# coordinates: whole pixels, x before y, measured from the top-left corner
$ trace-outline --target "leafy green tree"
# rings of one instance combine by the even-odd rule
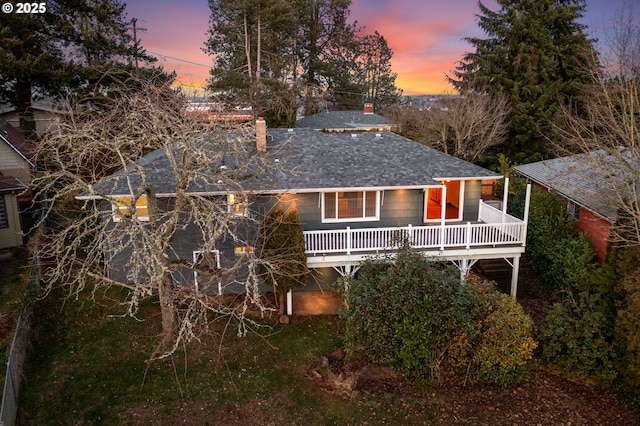
[[[581,58],[593,50],[591,43],[584,34],[584,26],[577,21],[582,17],[585,7],[585,0],[498,0],[499,10],[493,11],[480,2],[479,25],[488,38],[472,37],[466,39],[476,50],[465,55],[449,79],[456,89],[463,93],[470,91],[507,94],[511,109],[510,138],[505,150],[510,157],[522,152],[530,155],[537,152],[548,153],[545,137],[551,137],[554,117],[561,105],[568,102],[576,95],[581,84],[588,82]]]

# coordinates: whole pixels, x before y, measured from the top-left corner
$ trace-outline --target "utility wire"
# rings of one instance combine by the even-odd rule
[[[162,58],[166,58],[186,63],[203,67],[210,68],[213,66],[211,65],[206,65],[199,63],[183,59],[170,56],[163,54],[161,54],[157,52],[147,51],[149,53],[153,55],[156,55]]]

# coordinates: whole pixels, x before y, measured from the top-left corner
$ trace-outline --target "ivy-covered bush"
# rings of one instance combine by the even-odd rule
[[[531,337],[532,324],[530,319],[524,312],[521,306],[507,295],[494,292],[485,296],[488,302],[488,313],[483,319],[481,332],[474,347],[470,380],[492,383],[504,386],[524,380],[527,376],[527,363],[532,357],[537,344]]]
[[[625,296],[617,312],[616,327],[616,341],[618,344],[618,349],[617,368],[628,387],[635,389],[640,397],[640,325],[638,324],[640,317],[640,272],[636,271],[635,273],[627,275],[621,282],[621,288]]]
[[[602,305],[606,301],[597,293],[584,291],[580,292],[567,291],[565,299],[557,304],[548,312],[539,330],[540,351],[542,358],[557,365],[566,371],[592,377],[601,380],[612,380],[616,375],[613,362],[614,354],[612,321],[608,317],[606,311]]]
[[[544,285],[555,293],[558,301],[547,313],[539,329],[540,354],[547,361],[555,364],[568,371],[608,381],[616,375],[613,365],[615,352],[614,347],[615,299],[614,290],[616,278],[611,267],[596,264],[594,251],[587,236],[577,230],[572,216],[568,214],[565,202],[555,193],[546,193],[535,187],[532,192],[528,227],[527,250],[532,267],[541,277]],[[516,183],[518,198],[522,197],[524,188]]]
[[[428,259],[406,246],[400,252],[397,259],[369,260],[362,265],[357,276],[350,281],[349,289],[346,293],[346,334],[345,345],[347,352],[361,351],[373,361],[390,365],[414,383],[424,385],[440,379],[449,373],[460,373],[472,380],[506,385],[525,378],[527,360],[531,358],[535,345],[530,336],[531,322],[518,305],[508,297],[481,290],[479,285],[460,285],[458,269],[449,264]]]
[[[268,212],[261,224],[259,232],[260,243],[261,272],[266,282],[273,286],[275,291],[279,294],[286,294],[290,289],[304,287],[309,273],[305,251],[305,245],[302,225],[298,212],[293,208],[284,213],[282,207]]]

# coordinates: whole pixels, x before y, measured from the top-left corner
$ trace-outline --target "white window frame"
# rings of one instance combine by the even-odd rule
[[[134,197],[128,196],[121,196],[119,197],[111,197],[110,200],[112,208],[112,218],[114,222],[121,222],[123,214],[117,214],[128,211],[130,201]],[[148,200],[146,195],[142,195],[136,199],[136,211],[133,217],[135,219],[142,222],[149,222],[148,205]],[[147,213],[146,215],[138,215],[138,209],[146,209]],[[138,201],[142,199],[147,200],[147,202],[143,205],[137,205]],[[124,199],[128,199],[129,201],[120,201]],[[123,204],[119,207],[118,203]]]
[[[458,203],[458,217],[454,218],[445,219],[445,222],[458,222],[463,220],[464,214],[464,206],[465,184],[466,180],[449,179],[444,180],[438,180],[438,182],[442,183],[442,187],[434,187],[432,186],[425,189],[424,194],[424,201],[423,205],[424,213],[424,223],[433,223],[442,222],[442,218],[427,218],[427,214],[428,190],[441,188],[440,190],[442,191],[446,181],[454,182],[452,181],[460,182],[460,191]]]
[[[363,190],[357,191],[335,191],[322,193],[321,202],[321,219],[322,223],[333,223],[356,222],[371,222],[380,220],[380,191]],[[356,192],[363,193],[363,217],[342,218],[338,218],[338,192]],[[376,196],[375,205],[375,217],[365,217],[366,209],[366,192],[375,192]],[[325,198],[329,195],[333,195],[335,197],[336,215],[335,213],[336,218],[325,218]]]
[[[197,293],[199,291],[198,274],[195,266],[198,262],[198,256],[204,251],[200,250],[196,250],[198,251],[193,251],[194,273],[194,277],[195,289]],[[220,250],[210,250],[210,253],[215,254],[215,261],[216,263],[215,268],[220,269]],[[222,295],[221,283],[222,282],[218,282],[218,293]]]
[[[239,193],[228,193],[227,196],[227,201],[228,213],[232,214],[233,216],[244,217],[248,216],[248,206],[249,206],[247,194]],[[242,206],[242,211],[236,211],[235,206]],[[239,201],[235,200],[239,199]]]

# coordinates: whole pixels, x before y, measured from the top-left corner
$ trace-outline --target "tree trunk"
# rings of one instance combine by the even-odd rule
[[[158,289],[159,300],[161,312],[162,324],[162,329],[163,343],[170,343],[175,335],[176,329],[176,321],[174,304],[173,289],[171,278],[167,272],[159,284]]]

